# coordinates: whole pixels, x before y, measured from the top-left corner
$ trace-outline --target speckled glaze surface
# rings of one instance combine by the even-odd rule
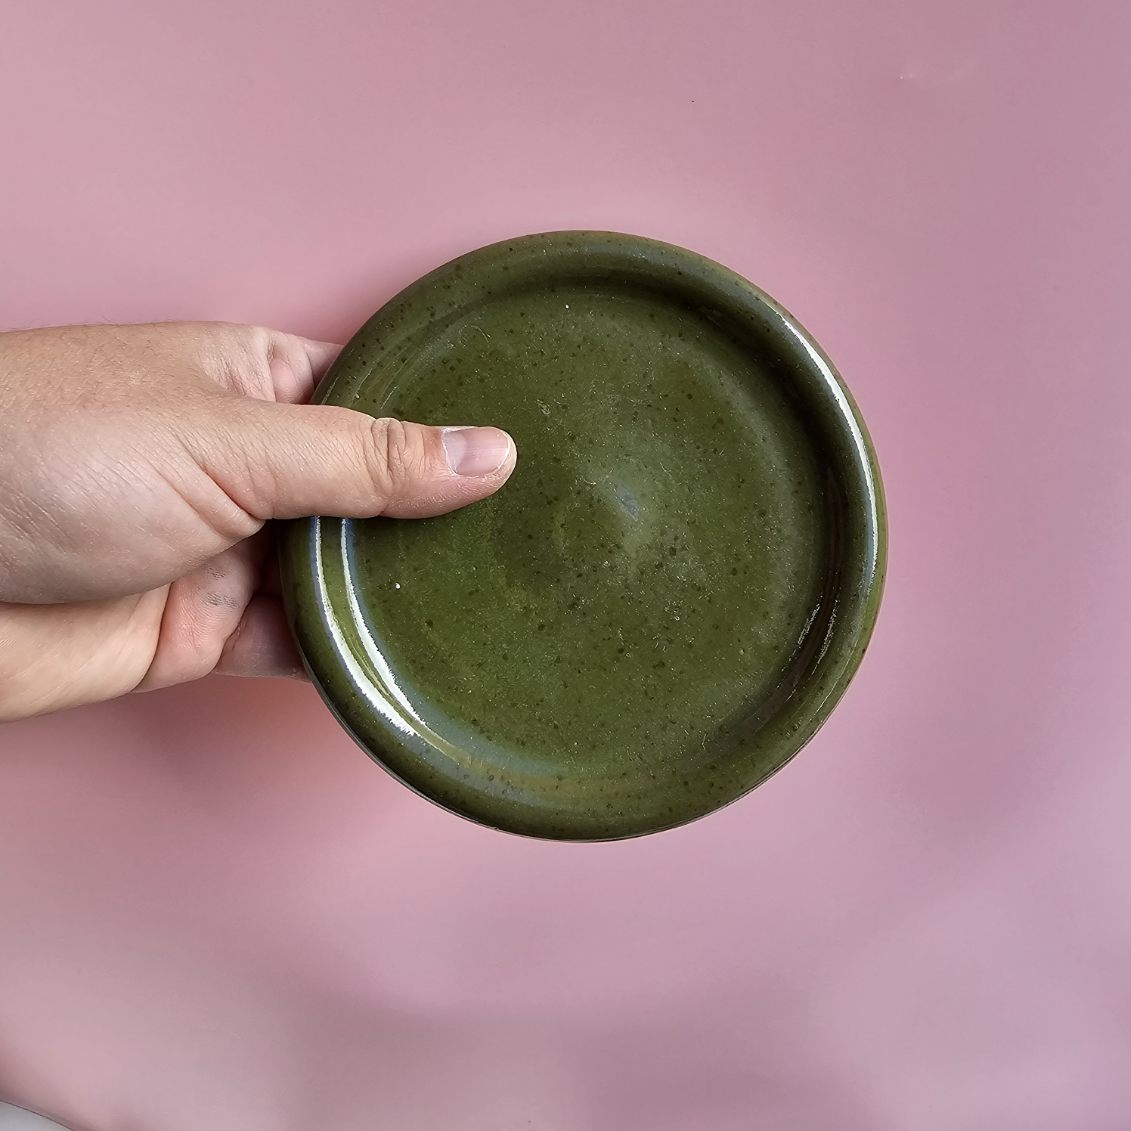
[[[381,309],[350,342],[319,391],[319,399],[369,412],[441,424],[497,424],[515,436],[520,463],[498,496],[456,513],[424,521],[316,519],[292,524],[283,533],[282,560],[292,625],[309,670],[328,704],[363,748],[408,786],[457,813],[502,830],[549,838],[595,840],[641,835],[690,821],[740,797],[790,760],[829,715],[861,660],[876,614],[884,578],[885,524],[878,470],[860,416],[826,356],[790,315],[745,279],[689,251],[623,234],[566,232],[525,237],[472,252],[423,278]]]

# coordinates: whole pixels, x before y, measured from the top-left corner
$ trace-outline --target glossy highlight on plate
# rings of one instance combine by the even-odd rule
[[[285,589],[294,633],[314,681],[338,719],[371,756],[409,787],[458,814],[510,832],[559,839],[616,839],[674,827],[735,801],[791,759],[830,714],[859,664],[873,626],[882,590],[886,532],[878,468],[858,410],[827,358],[801,326],[767,295],[729,270],[687,250],[617,233],[561,232],[517,238],[467,254],[413,284],[374,315],[347,346],[317,393],[320,401],[427,423],[493,424],[510,431],[519,449],[519,466],[498,496],[448,515],[420,521],[315,519],[288,524],[281,547]]]

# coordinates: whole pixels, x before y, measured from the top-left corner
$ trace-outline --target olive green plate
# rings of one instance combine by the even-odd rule
[[[317,519],[291,524],[283,534],[282,563],[293,629],[312,677],[341,723],[374,759],[412,789],[455,812],[492,827],[548,838],[595,840],[639,835],[688,822],[740,797],[792,758],[829,715],[861,660],[880,600],[885,544],[883,505],[875,458],[854,404],[825,355],[793,318],[764,293],[720,265],[678,248],[622,234],[564,232],[522,238],[476,251],[425,276],[380,310],[349,343],[318,392],[320,401],[435,424],[494,424],[510,430],[519,451],[517,470],[495,498],[447,516],[422,521]]]

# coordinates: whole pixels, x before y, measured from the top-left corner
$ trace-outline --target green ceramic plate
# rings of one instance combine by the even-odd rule
[[[321,401],[436,424],[494,424],[510,430],[519,448],[518,469],[497,497],[447,516],[423,521],[314,519],[288,526],[281,559],[293,627],[311,675],[340,722],[372,757],[408,786],[454,812],[493,827],[540,837],[587,840],[629,837],[685,823],[739,798],[791,759],[830,714],[860,661],[874,622],[882,585],[886,533],[879,476],[864,425],[829,360],[796,321],[762,291],[716,263],[676,247],[614,233],[565,232],[526,237],[475,251],[419,280],[378,312],[351,341],[318,392]]]

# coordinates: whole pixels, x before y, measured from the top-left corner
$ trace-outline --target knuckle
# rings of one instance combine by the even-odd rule
[[[391,418],[373,419],[370,424],[369,465],[369,472],[379,492],[384,495],[393,495],[414,479],[425,461],[425,453],[415,430],[406,426],[404,422]]]

